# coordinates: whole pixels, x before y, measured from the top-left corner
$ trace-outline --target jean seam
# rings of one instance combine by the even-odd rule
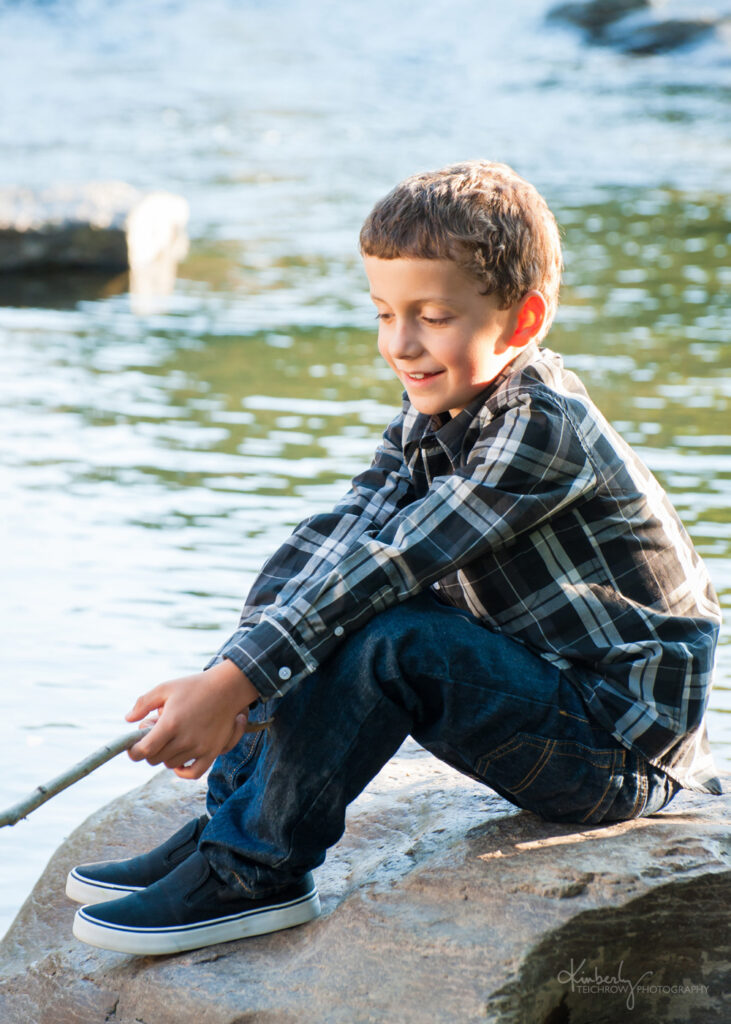
[[[476,768],[478,772],[486,769],[497,759],[510,753],[517,747],[526,743],[530,744],[533,739],[541,740],[540,744],[533,743],[541,752],[535,765],[519,783],[520,788],[524,787],[527,777],[533,775],[537,766],[545,760],[545,755],[548,750],[552,756],[561,757],[575,756],[574,752],[561,749],[561,745],[570,744],[575,748],[580,748],[590,754],[599,752],[586,745],[574,740],[554,740],[527,733],[518,733],[491,753],[483,756],[476,761]],[[588,756],[581,757],[584,762],[596,768],[610,768],[615,762],[615,758],[618,753],[623,757],[624,751],[607,751],[611,756],[608,763],[606,758],[600,761]]]
[[[558,709],[558,714],[563,716],[568,717],[583,724],[588,725],[590,721],[585,717],[573,714],[562,709]]]
[[[634,818],[640,816],[642,810],[647,805],[648,789],[647,766],[642,760],[638,765],[638,773],[639,777],[638,794],[629,817]]]
[[[264,734],[263,731],[257,734],[247,756],[238,764],[232,776],[232,788],[236,789],[236,779],[241,771],[254,757],[262,740]]]
[[[593,816],[598,813],[600,809],[606,811],[603,805],[607,797],[614,778],[619,767],[624,768],[625,755],[624,751],[616,751],[612,762],[611,769],[605,788],[600,798],[590,810],[582,819],[582,822],[587,822]]]
[[[491,753],[482,755],[475,763],[475,770],[479,773],[484,773],[491,765],[495,760],[508,754],[521,745],[524,741],[517,736],[513,736],[511,739],[502,744]]]
[[[516,795],[520,793],[532,783],[541,772],[555,751],[556,744],[556,740],[548,740],[541,755],[534,764],[532,768],[520,782],[512,791]]]

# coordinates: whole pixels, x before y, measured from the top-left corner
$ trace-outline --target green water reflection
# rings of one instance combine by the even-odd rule
[[[711,554],[727,553],[729,474],[730,470],[728,317],[723,295],[731,277],[724,211],[719,196],[685,196],[660,190],[640,196],[627,192],[600,204],[559,209],[567,255],[561,310],[549,342],[584,379],[605,414],[646,457],[671,492],[698,541]],[[154,441],[153,450],[218,453],[235,459],[217,471],[190,462],[177,469],[150,461],[136,467],[169,487],[236,485],[287,495],[347,476],[368,453],[399,400],[399,388],[377,355],[374,329],[346,325],[335,327],[289,325],[273,330],[224,334],[192,331],[183,315],[178,329],[155,332],[168,352],[163,360],[91,372],[114,376],[124,389],[124,376],[130,376],[131,408],[63,403],[55,410],[76,413],[98,428],[125,423]],[[258,268],[238,262],[236,246],[199,244],[182,270],[182,291],[205,288],[205,300],[252,295],[252,300],[292,287],[292,277],[323,281],[329,275],[326,263],[297,256]],[[364,287],[355,272],[330,286]],[[78,469],[99,478],[98,466]],[[114,478],[114,465],[106,468],[105,478]],[[149,390],[149,411],[145,410],[144,390]]]

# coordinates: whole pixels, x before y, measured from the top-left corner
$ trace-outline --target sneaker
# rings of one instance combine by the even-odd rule
[[[197,850],[164,878],[145,889],[114,901],[80,908],[75,915],[72,934],[85,943],[117,952],[141,955],[169,954],[280,930],[307,922],[320,914],[319,896],[311,874],[273,895],[262,898],[247,898],[227,887],[214,872],[203,854]]]
[[[126,860],[86,864],[73,868],[67,877],[66,895],[74,901],[89,905],[117,899],[141,890],[164,877],[179,864],[195,852],[199,838],[209,819],[207,814],[190,821],[164,843],[148,853]]]

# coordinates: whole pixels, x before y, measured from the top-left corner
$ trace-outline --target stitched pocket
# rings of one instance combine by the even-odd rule
[[[252,770],[251,763],[255,758],[261,746],[265,732],[258,732],[245,734],[233,753],[239,756],[231,759],[231,765],[228,775],[228,779],[232,790],[238,788],[245,780]],[[274,705],[274,699],[266,704],[259,700],[251,709],[249,715],[249,722],[260,722],[271,716]]]
[[[555,821],[600,822],[624,782],[625,752],[622,748],[595,749],[572,740],[548,738],[527,733],[518,733],[495,750],[476,760],[475,771],[481,778],[519,806]]]

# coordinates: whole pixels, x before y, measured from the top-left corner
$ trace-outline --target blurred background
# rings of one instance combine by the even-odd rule
[[[562,303],[549,343],[581,374],[601,409],[638,450],[670,493],[728,608],[731,589],[731,442],[729,352],[729,206],[728,47],[720,31],[671,52],[642,54],[594,42],[573,26],[546,21],[547,0],[447,0],[343,2],[284,0],[65,0],[0,2],[0,184],[41,188],[61,182],[118,180],[184,195],[190,205],[190,247],[172,290],[140,308],[124,275],[4,275],[0,289],[0,466],[2,517],[0,805],[6,806],[126,728],[122,718],[138,694],[160,681],[199,669],[235,626],[246,591],[265,556],[303,516],[329,507],[366,462],[399,401],[400,388],[376,353],[374,320],[357,251],[357,230],[373,202],[405,175],[467,157],[507,161],[545,193],[564,233],[566,269]],[[13,828],[0,830],[0,935],[5,930],[54,849],[93,809],[150,777],[154,770],[120,757]],[[726,628],[708,727],[721,767],[731,762],[731,659]]]

